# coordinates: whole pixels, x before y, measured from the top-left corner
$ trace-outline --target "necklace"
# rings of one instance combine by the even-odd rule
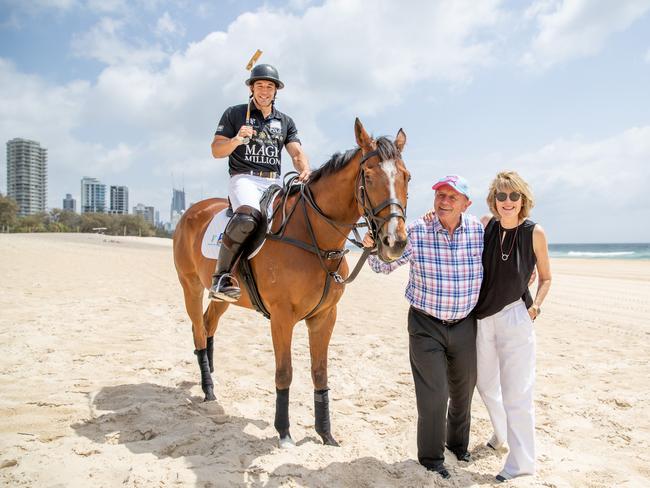
[[[514,237],[509,252],[504,254],[503,246],[503,242],[506,236],[506,230],[502,227],[500,221],[499,223],[500,228],[503,232],[503,237],[499,241],[500,245],[501,257],[502,261],[507,261],[512,253],[516,241],[519,224],[515,229]]]

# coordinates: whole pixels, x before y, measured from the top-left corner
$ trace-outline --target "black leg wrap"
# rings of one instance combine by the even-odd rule
[[[289,430],[290,425],[288,408],[289,404],[289,388],[281,390],[276,388],[276,409],[274,426],[280,435],[280,439],[290,435]]]
[[[211,374],[214,372],[213,356],[214,348],[214,337],[208,337],[207,340],[207,354],[209,366],[209,370]]]
[[[214,393],[214,387],[210,372],[207,349],[203,349],[201,350],[195,350],[201,374],[201,383],[202,389],[205,395],[204,401],[209,401],[216,400]]]
[[[328,389],[322,390],[315,390],[314,393],[315,419],[315,428],[317,433],[321,436],[323,443],[327,445],[338,446],[338,444],[331,434],[331,430],[329,408],[329,400]]]

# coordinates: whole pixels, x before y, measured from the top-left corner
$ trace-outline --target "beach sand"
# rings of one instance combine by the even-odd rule
[[[295,449],[279,450],[274,427],[274,360],[268,321],[255,312],[231,306],[222,321],[215,339],[216,402],[203,403],[190,326],[174,269],[170,240],[70,234],[0,235],[0,484],[7,486],[141,487],[178,486],[330,487],[491,486],[507,454],[483,447],[492,430],[479,394],[474,395],[471,445],[472,464],[458,463],[450,453],[447,460],[453,479],[446,481],[420,467],[415,460],[416,413],[406,330],[407,303],[402,295],[408,272],[405,267],[386,277],[364,269],[342,298],[330,350],[329,377],[333,433],[342,447],[324,447],[313,429],[313,400],[306,332],[303,322],[295,327],[290,412]],[[650,486],[650,378],[650,261],[555,260],[553,285],[537,324],[537,382],[536,391],[538,475],[513,481],[508,486]]]

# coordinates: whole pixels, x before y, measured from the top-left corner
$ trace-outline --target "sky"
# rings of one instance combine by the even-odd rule
[[[501,170],[516,170],[530,183],[536,202],[531,218],[543,226],[551,243],[606,242],[650,242],[650,0],[419,1],[369,0],[206,1],[118,0],[0,0],[0,141],[19,137],[38,141],[48,149],[48,206],[60,208],[67,192],[79,200],[81,177],[92,176],[109,185],[128,185],[130,208],[138,203],[154,206],[167,221],[173,187],[185,187],[187,203],[227,194],[227,159],[212,159],[210,146],[219,118],[228,106],[247,102],[246,63],[256,48],[264,51],[260,61],[275,65],[286,88],[278,93],[277,108],[293,117],[312,167],[319,167],[334,153],[355,147],[354,118],[359,117],[370,134],[394,137],[402,127],[408,138],[403,158],[413,177],[409,189],[409,219],[415,218],[432,206],[432,184],[441,176],[460,173],[470,181],[473,203],[468,212],[480,215],[487,213],[485,199],[490,180]],[[0,158],[0,192],[6,193],[6,158]],[[291,160],[283,153],[283,171],[291,171]]]

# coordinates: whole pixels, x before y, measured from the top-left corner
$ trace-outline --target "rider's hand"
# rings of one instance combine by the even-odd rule
[[[254,134],[255,131],[253,130],[252,126],[248,125],[243,125],[239,130],[237,134],[237,138],[251,138]]]
[[[432,222],[434,218],[435,214],[435,210],[432,209],[428,211],[423,215],[423,220],[426,222]]]
[[[375,242],[370,233],[368,232],[367,231],[363,238],[362,242],[364,247],[367,248],[372,248],[375,246]]]
[[[308,181],[311,174],[311,169],[308,168],[301,171],[298,177],[299,181],[306,183]]]

